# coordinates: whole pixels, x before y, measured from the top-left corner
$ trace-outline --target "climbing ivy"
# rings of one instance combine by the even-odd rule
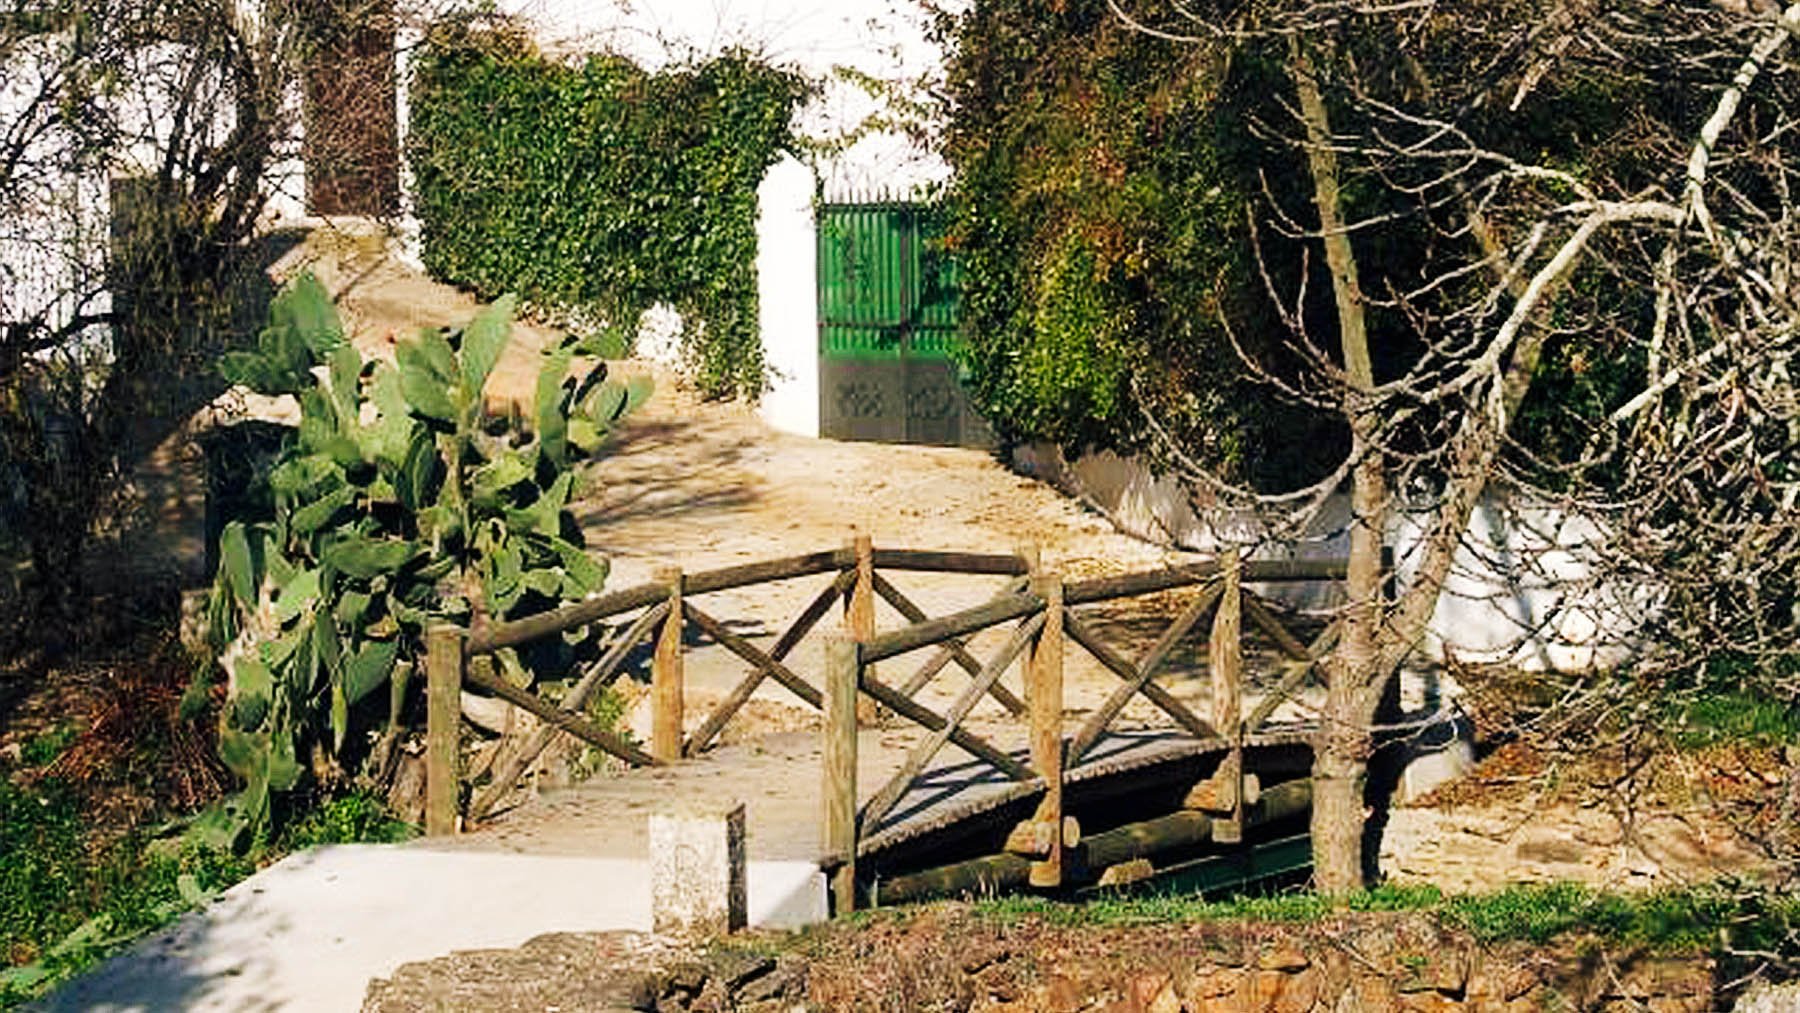
[[[461,17],[442,21],[430,33],[415,65],[409,146],[426,266],[433,274],[490,297],[505,289],[540,303],[593,309],[623,332],[634,328],[643,311],[660,302],[678,309],[684,321],[683,347],[703,391],[710,396],[758,396],[766,386],[756,291],[756,190],[766,171],[793,143],[789,121],[810,87],[801,77],[735,49],[711,60],[649,72],[618,56],[595,55],[573,64],[547,58],[518,30],[494,18]]]

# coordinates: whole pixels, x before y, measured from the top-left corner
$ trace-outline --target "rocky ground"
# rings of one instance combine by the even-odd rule
[[[1714,967],[1708,958],[1685,954],[1651,954],[1568,940],[1554,948],[1516,943],[1485,945],[1422,914],[1347,914],[1304,925],[1216,922],[1067,926],[1035,916],[998,919],[952,904],[843,923],[795,937],[749,937],[699,952],[659,948],[656,942],[627,934],[545,936],[515,951],[468,952],[401,968],[393,977],[372,983],[364,1009],[378,1013],[447,1009],[787,1013],[791,1011],[970,1011],[974,1013],[1311,1013],[1315,1011],[1702,1011],[1714,1008]]]

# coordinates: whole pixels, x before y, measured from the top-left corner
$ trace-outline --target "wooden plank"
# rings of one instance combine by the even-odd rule
[[[722,646],[775,679],[814,708],[823,708],[823,699],[820,691],[779,661],[772,658],[729,629],[722,623],[699,609],[691,601],[683,600],[683,610],[687,617]]]
[[[876,636],[865,648],[865,660],[871,662],[883,660],[985,629],[1036,612],[1042,608],[1042,599],[1029,593],[1000,596],[985,604]]]
[[[616,615],[652,605],[666,597],[666,590],[656,583],[649,583],[591,598],[536,615],[491,626],[484,632],[472,635],[467,642],[467,650],[471,656],[485,653],[554,635]]]
[[[1086,721],[1071,744],[1069,755],[1070,766],[1079,763],[1081,759],[1104,734],[1105,730],[1142,687],[1155,676],[1174,649],[1199,621],[1222,593],[1222,585],[1215,583],[1204,589],[1162,634],[1136,669],[1136,674],[1118,687]]]
[[[628,655],[668,613],[670,605],[666,601],[647,610],[639,616],[621,637],[610,645],[606,653],[589,668],[558,704],[560,710],[580,714],[591,694],[611,681]],[[541,724],[519,751],[515,752],[495,775],[471,807],[470,819],[481,819],[500,801],[553,739],[558,729]]]
[[[693,596],[745,586],[791,579],[843,569],[852,562],[842,549],[817,552],[767,561],[744,564],[688,575],[685,588],[688,595]]]
[[[949,724],[943,717],[906,697],[865,673],[862,680],[862,690],[897,714],[934,732],[949,727],[951,741],[966,751],[985,760],[1016,780],[1025,781],[1033,778],[1031,769],[1007,753],[996,748],[984,739],[959,726]]]
[[[845,603],[845,632],[860,644],[866,644],[875,637],[876,625],[874,551],[871,535],[858,533],[851,541],[849,548],[854,560],[855,580]],[[882,716],[868,700],[858,697],[858,722],[865,727],[878,724]],[[873,675],[872,665],[864,665],[864,675]]]
[[[836,915],[846,914],[856,909],[856,849],[857,836],[856,787],[858,732],[856,712],[860,667],[859,644],[846,636],[832,636],[826,645],[825,696],[825,719],[823,723],[823,805],[822,824],[826,851],[845,857],[831,875],[831,891]]]
[[[1059,838],[1062,849],[1073,849],[1080,844],[1082,836],[1079,822],[1072,816],[1065,816],[1056,824],[1034,818],[1017,823],[1009,833],[1002,849],[1008,853],[1039,857],[1049,854],[1054,838]]]
[[[1068,635],[1108,668],[1124,679],[1131,680],[1137,676],[1137,668],[1103,641],[1089,625],[1071,612],[1064,612],[1064,628]],[[1197,738],[1217,738],[1217,733],[1207,722],[1153,681],[1146,681],[1141,690],[1148,699],[1172,718],[1185,730]]]
[[[874,565],[881,569],[993,575],[1022,575],[1028,572],[1027,564],[1015,555],[963,553],[902,549],[880,549],[875,552]]]
[[[966,640],[952,639],[940,647],[899,690],[911,698],[933,679],[942,668],[955,658],[957,651],[965,648]],[[1008,582],[997,597],[1003,597],[1023,591],[1028,585],[1028,578],[1020,577]],[[927,617],[914,622],[930,621]]]
[[[1062,731],[1064,685],[1063,626],[1063,584],[1059,576],[1052,573],[1033,575],[1033,590],[1045,601],[1044,622],[1032,646],[1028,672],[1029,679],[1027,694],[1030,711],[1030,740],[1034,768],[1046,787],[1034,820],[1060,827],[1063,816],[1063,780],[1064,746]],[[1053,835],[1048,852],[1030,867],[1029,882],[1037,888],[1054,888],[1063,883],[1063,850],[1060,835]]]
[[[1065,590],[1065,602],[1071,606],[1124,597],[1132,597],[1204,582],[1218,576],[1218,564],[1214,559],[1150,571],[1071,582]],[[1344,560],[1271,560],[1243,563],[1243,581],[1250,583],[1271,583],[1342,580],[1348,570]]]
[[[904,616],[909,622],[918,623],[929,621],[930,617],[921,609],[878,573],[874,573],[872,580],[874,591]],[[952,658],[972,676],[979,676],[983,669],[982,665],[966,648],[961,640],[951,640],[945,644],[940,652]],[[1025,713],[1026,705],[996,680],[988,688],[989,694],[1013,715],[1020,716]],[[910,698],[925,684],[910,680],[901,690]]]
[[[1241,843],[1243,833],[1243,757],[1241,616],[1244,598],[1240,582],[1241,574],[1239,551],[1233,547],[1221,555],[1222,592],[1209,639],[1209,665],[1213,702],[1213,722],[1231,745],[1216,777],[1228,785],[1231,806],[1228,813],[1213,822],[1213,840],[1222,843]]]
[[[489,692],[535,715],[544,721],[608,753],[635,765],[659,765],[659,761],[618,735],[600,728],[579,715],[562,711],[531,692],[514,686],[499,677],[471,668],[465,672],[465,682]]]
[[[1242,592],[1242,610],[1259,627],[1273,638],[1280,650],[1293,660],[1308,661],[1313,657],[1305,646],[1285,627],[1268,607],[1258,596],[1250,592]]]
[[[1290,662],[1287,667],[1288,671],[1277,686],[1258,703],[1245,722],[1246,734],[1255,734],[1269,719],[1277,708],[1295,692],[1309,673],[1318,667],[1319,662],[1335,641],[1341,629],[1340,623],[1334,621],[1323,630],[1306,649],[1310,659],[1303,662]]]
[[[666,588],[668,611],[657,640],[653,658],[651,696],[652,714],[651,755],[663,763],[673,762],[682,756],[685,684],[683,649],[683,574],[679,567],[663,567],[656,571],[656,580]]]
[[[465,671],[464,630],[454,626],[438,625],[427,631],[427,712],[425,832],[429,836],[453,835],[457,832],[457,813],[459,792],[458,765],[460,730],[460,695]]]
[[[1013,854],[998,854],[884,879],[876,884],[876,903],[880,905],[902,904],[934,897],[970,894],[986,897],[1003,890],[1024,884],[1028,880],[1030,859]]]
[[[711,744],[731,718],[749,699],[769,672],[765,667],[758,665],[720,703],[688,740],[684,752],[689,756],[697,755]],[[829,610],[832,604],[849,588],[855,577],[854,572],[845,572],[825,587],[802,612],[772,647],[768,656],[773,661],[782,661]]]
[[[653,582],[577,602],[540,614],[494,626],[469,638],[467,648],[471,654],[479,654],[561,633],[611,616],[641,608],[667,597],[664,585]],[[843,550],[832,550],[706,571],[686,576],[685,591],[691,596],[748,585],[789,579],[843,568],[849,563]]]
[[[863,826],[873,830],[903,796],[914,780],[949,739],[952,730],[960,725],[984,694],[987,684],[998,678],[1026,648],[1044,622],[1042,613],[1027,620],[966,688],[945,715],[944,726],[916,744],[899,770],[863,808],[861,820]]]

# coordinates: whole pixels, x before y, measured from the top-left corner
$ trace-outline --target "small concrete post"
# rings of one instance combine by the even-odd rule
[[[659,634],[652,662],[652,719],[651,754],[658,762],[671,763],[680,759],[682,750],[684,695],[684,663],[682,645],[684,618],[682,607],[683,573],[679,567],[662,567],[655,572],[655,580],[667,587],[670,609]]]
[[[1217,776],[1219,784],[1229,795],[1230,816],[1212,822],[1212,838],[1219,843],[1236,843],[1242,840],[1244,798],[1243,782],[1242,657],[1241,632],[1241,562],[1239,550],[1233,547],[1220,555],[1219,564],[1223,590],[1215,614],[1208,646],[1214,707],[1213,712],[1214,725],[1231,746]]]
[[[1027,691],[1033,764],[1045,783],[1045,794],[1034,819],[1055,829],[1048,836],[1048,848],[1042,859],[1031,864],[1028,881],[1036,888],[1060,887],[1063,880],[1063,777],[1064,745],[1061,731],[1063,708],[1063,583],[1057,574],[1040,572],[1033,577],[1033,591],[1045,601],[1045,622],[1031,650]]]
[[[842,859],[831,879],[831,893],[835,912],[841,915],[856,909],[857,785],[857,724],[856,717],[861,645],[846,636],[836,635],[827,639],[824,695],[825,709],[823,728],[823,823],[825,852]]]
[[[460,726],[460,702],[465,656],[463,631],[455,626],[438,625],[427,631],[427,714],[425,831],[428,836],[451,835],[457,833],[459,788],[457,767]]]
[[[702,805],[677,806],[649,816],[649,836],[653,930],[658,933],[694,938],[720,935],[743,929],[747,924],[745,806],[739,801],[710,807]]]

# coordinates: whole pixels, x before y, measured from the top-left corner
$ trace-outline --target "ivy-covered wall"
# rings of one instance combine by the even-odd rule
[[[735,50],[701,63],[648,72],[622,58],[598,54],[573,65],[547,58],[518,30],[503,22],[459,19],[436,25],[414,65],[409,146],[425,265],[432,274],[489,298],[508,291],[551,305],[590,307],[621,328],[634,328],[640,313],[657,303],[672,305],[685,320],[684,346],[702,390],[710,396],[758,396],[767,381],[759,336],[755,269],[757,185],[791,140],[788,124],[810,87],[800,76]]]

